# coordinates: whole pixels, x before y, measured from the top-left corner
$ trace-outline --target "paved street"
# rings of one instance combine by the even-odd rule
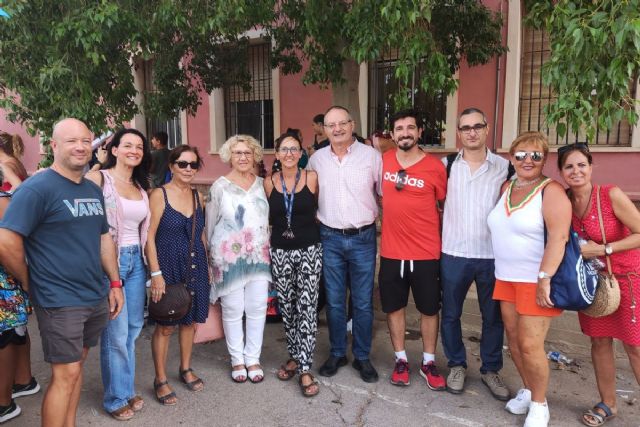
[[[525,416],[514,416],[503,410],[504,404],[493,399],[479,377],[477,324],[466,322],[464,332],[470,366],[465,393],[461,395],[429,391],[415,368],[421,354],[421,345],[417,337],[415,319],[410,322],[407,349],[412,369],[410,387],[402,388],[391,385],[389,379],[393,356],[383,315],[379,310],[376,314],[374,347],[372,359],[381,376],[377,384],[365,384],[350,365],[343,368],[332,378],[317,377],[321,380],[321,393],[311,400],[301,396],[296,381],[282,382],[275,377],[276,368],[287,359],[281,323],[267,324],[262,359],[267,376],[262,384],[234,384],[230,378],[225,342],[216,342],[195,347],[192,367],[206,382],[205,391],[194,395],[178,382],[178,346],[174,336],[171,343],[169,360],[170,380],[180,400],[177,406],[163,408],[154,400],[152,391],[153,371],[150,347],[151,327],[145,328],[138,342],[138,363],[137,388],[145,399],[147,405],[127,426],[319,426],[448,426],[521,426]],[[579,426],[579,414],[598,400],[592,368],[588,361],[588,348],[562,341],[562,334],[556,333],[546,348],[558,350],[582,362],[577,373],[570,370],[552,370],[549,397],[552,426]],[[93,348],[85,369],[85,379],[78,418],[78,426],[116,426],[120,423],[112,419],[101,409],[102,390],[97,351]],[[21,416],[9,422],[8,426],[38,426],[42,393],[17,400],[24,411]],[[631,399],[640,397],[640,392],[625,358],[618,359],[618,394]],[[618,417],[606,424],[612,427],[640,426],[640,402],[630,405],[620,396]],[[37,329],[34,324],[31,328],[33,340],[33,358],[34,374],[43,385],[48,382],[49,368],[42,360]],[[319,331],[315,370],[328,354],[328,333],[324,320]],[[512,362],[506,354],[503,373],[510,388],[515,391],[520,385]],[[444,368],[444,356],[438,348],[438,365]]]

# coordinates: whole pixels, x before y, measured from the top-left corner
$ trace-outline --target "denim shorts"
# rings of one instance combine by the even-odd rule
[[[95,306],[48,308],[35,306],[35,310],[40,331],[44,360],[49,363],[71,363],[81,361],[83,348],[89,348],[97,345],[99,338],[109,319],[109,311],[108,300]]]

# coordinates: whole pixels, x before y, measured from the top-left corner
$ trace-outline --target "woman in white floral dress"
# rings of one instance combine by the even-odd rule
[[[228,139],[220,150],[220,158],[231,165],[231,171],[214,182],[210,189],[207,207],[207,233],[210,252],[213,280],[211,296],[211,303],[221,298],[223,326],[232,367],[231,376],[235,382],[244,382],[248,379],[255,383],[261,382],[265,376],[260,364],[260,357],[266,315],[268,284],[271,280],[269,254],[269,237],[268,224],[269,206],[263,187],[263,179],[254,175],[254,165],[262,159],[261,147],[253,137],[245,135],[236,135]],[[242,326],[243,313],[246,318],[246,338]]]

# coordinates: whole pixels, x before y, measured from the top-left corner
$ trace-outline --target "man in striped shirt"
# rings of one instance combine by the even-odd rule
[[[330,344],[330,356],[318,371],[321,376],[334,376],[340,367],[347,364],[347,307],[346,303],[347,275],[350,279],[350,289],[353,306],[353,365],[365,382],[377,382],[378,374],[369,359],[372,341],[373,315],[372,297],[377,250],[375,221],[378,214],[377,198],[380,193],[381,157],[377,150],[364,144],[357,143],[353,137],[354,122],[348,110],[339,106],[333,106],[324,115],[324,126],[331,145],[320,149],[311,156],[308,168],[317,172],[319,185],[318,217],[323,248],[323,271],[325,283]]]
[[[447,381],[447,390],[455,395],[463,392],[467,366],[465,347],[463,343],[460,320],[464,302],[471,283],[475,281],[478,300],[482,317],[482,335],[480,349],[482,364],[480,369],[482,381],[496,399],[507,401],[511,395],[498,373],[502,366],[503,326],[499,304],[492,297],[495,282],[493,252],[486,218],[499,198],[501,185],[507,180],[509,162],[488,150],[486,144],[489,128],[485,114],[477,108],[467,108],[459,115],[457,134],[463,147],[449,166],[447,157],[442,159],[449,172],[447,196],[444,209],[441,265],[442,305],[441,336],[450,371]]]

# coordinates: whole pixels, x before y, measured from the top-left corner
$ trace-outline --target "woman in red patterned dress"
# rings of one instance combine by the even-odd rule
[[[592,158],[587,145],[577,143],[565,146],[558,150],[558,165],[562,175],[569,188],[568,194],[572,203],[573,212],[572,227],[581,237],[589,242],[581,247],[584,258],[598,257],[603,259],[606,254],[610,255],[612,270],[620,283],[621,301],[618,310],[609,316],[594,318],[580,313],[579,318],[582,331],[591,338],[591,353],[601,402],[583,414],[582,421],[587,426],[600,426],[617,413],[615,385],[615,365],[613,345],[613,338],[622,341],[636,379],[640,385],[640,299],[640,237],[640,213],[620,188],[610,185],[598,186],[591,183],[592,167]],[[604,246],[599,224],[596,198],[598,190],[600,193],[602,214],[607,244]]]

